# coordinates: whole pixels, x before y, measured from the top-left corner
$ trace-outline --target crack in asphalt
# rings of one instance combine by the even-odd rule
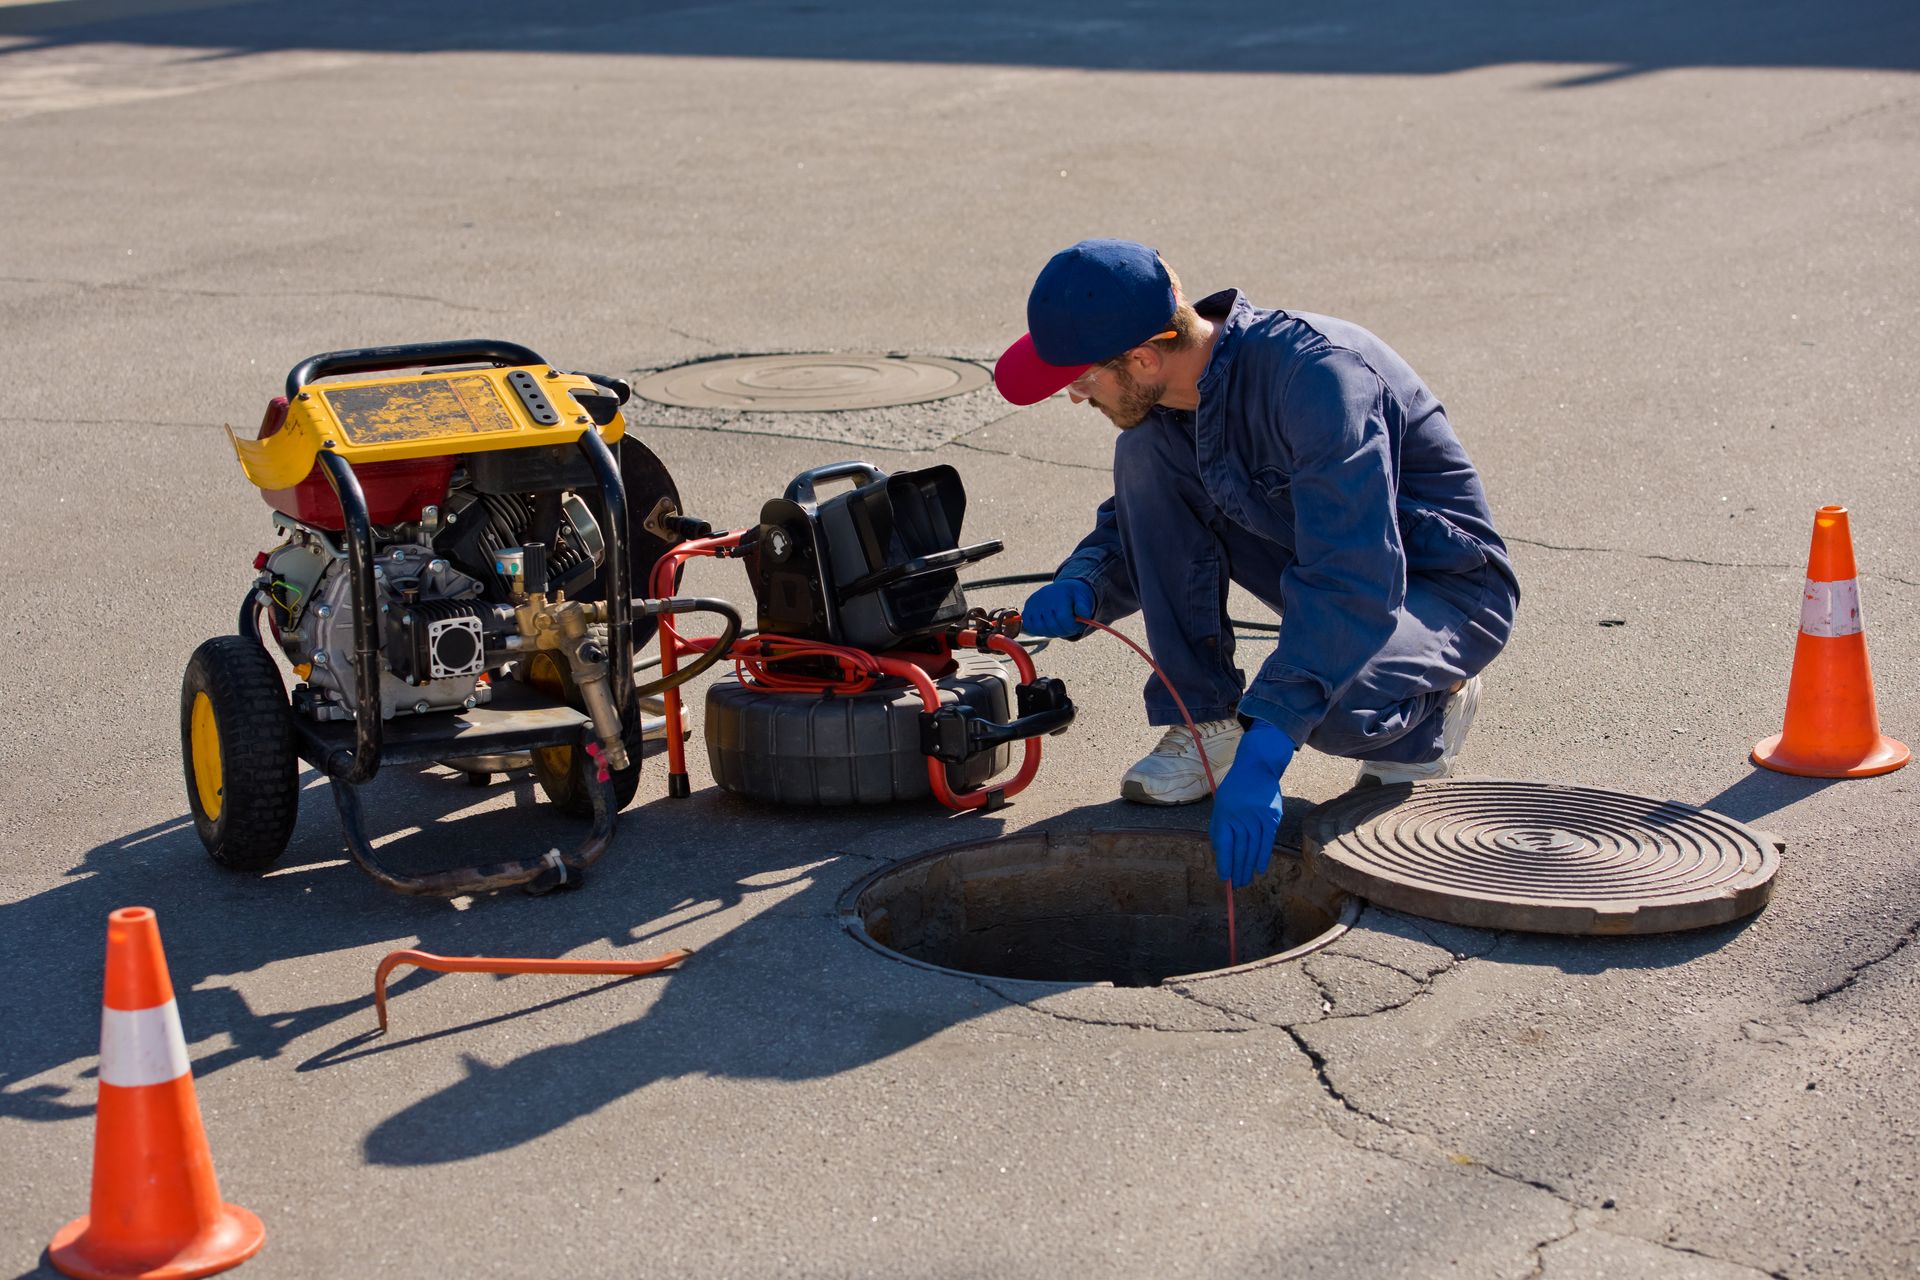
[[[1669,1241],[1654,1239],[1593,1224],[1587,1224],[1584,1228],[1625,1239],[1633,1240],[1653,1245],[1664,1250],[1704,1259],[1725,1265],[1740,1267],[1751,1271],[1757,1275],[1768,1277],[1772,1280],[1790,1280],[1785,1272],[1770,1270],[1740,1260],[1727,1258]]]
[[[458,311],[489,314],[504,314],[497,309],[452,301],[437,296],[378,290],[321,290],[277,292],[216,290],[116,282],[102,282],[46,277],[0,276],[0,282],[41,284],[69,287],[85,292],[113,291],[214,298],[278,299],[359,297],[428,302]]]
[[[1409,1141],[1413,1146],[1453,1167],[1476,1168],[1505,1181],[1547,1194],[1570,1209],[1570,1230],[1537,1243],[1528,1251],[1534,1263],[1528,1277],[1544,1275],[1546,1249],[1584,1229],[1592,1229],[1669,1250],[1748,1269],[1776,1280],[1787,1280],[1783,1274],[1674,1243],[1645,1237],[1580,1221],[1580,1213],[1597,1211],[1583,1204],[1553,1184],[1473,1157],[1446,1150],[1434,1136],[1406,1127],[1358,1103],[1334,1082],[1329,1057],[1309,1044],[1297,1027],[1334,1020],[1338,1017],[1372,1016],[1399,1008],[1426,993],[1434,981],[1471,960],[1492,957],[1512,936],[1501,932],[1485,952],[1460,953],[1445,945],[1411,920],[1409,926],[1453,957],[1452,962],[1432,973],[1406,1001],[1362,1015],[1334,1015],[1282,1027],[1309,1064],[1323,1093],[1347,1114]],[[1358,1148],[1423,1168],[1431,1163],[1366,1143],[1327,1119],[1328,1131]],[[1352,959],[1361,959],[1421,981],[1412,974],[1369,957],[1347,956]],[[1900,946],[1920,933],[1919,921]]]
[[[1853,987],[1867,971],[1893,958],[1920,937],[1920,920],[1916,920],[1886,951],[1879,955],[1851,966],[1847,976],[1838,982],[1808,997],[1801,997],[1797,1003],[1810,1006],[1821,1003]]]
[[[1041,1007],[1003,991],[981,977],[968,975],[968,980],[986,990],[1011,1006],[1061,1021],[1081,1025],[1152,1031],[1181,1035],[1201,1034],[1228,1035],[1241,1034],[1269,1025],[1231,1010],[1219,1010],[1255,1023],[1253,1027],[1212,1028],[1197,1029],[1165,1026],[1155,1022],[1123,1019],[1105,1019],[1091,1018]]]
[[[1541,540],[1503,533],[1503,541],[1557,552],[1620,555],[1647,560],[1696,566],[1789,571],[1803,569],[1803,565],[1766,562],[1726,562],[1629,550],[1620,548],[1555,544]],[[1920,582],[1891,575],[1860,572],[1858,578],[1910,586],[1920,586]]]
[[[1540,1241],[1531,1246],[1529,1254],[1532,1264],[1523,1280],[1538,1280],[1545,1275],[1546,1262],[1544,1251],[1548,1248],[1577,1234],[1582,1229],[1578,1217],[1578,1210],[1569,1208],[1567,1229],[1559,1234]]]
[[[1858,109],[1789,139],[1703,164],[1682,169],[1654,178],[1649,185],[1655,188],[1688,181],[1696,177],[1744,165],[1760,157],[1798,150],[1809,143],[1846,128],[1860,120],[1909,106],[1920,99],[1907,97]]]
[[[661,326],[668,332],[691,341],[716,349],[720,344],[714,340],[670,325]]]
[[[1337,998],[1311,966],[1312,956],[1301,960],[1300,971],[1314,987],[1319,1000],[1323,1015],[1332,1016],[1332,1011],[1338,1002]]]
[[[1110,466],[1070,462],[1023,454],[1015,451],[990,449],[968,443],[959,437],[946,442],[936,448],[955,447],[994,456],[1002,456],[1036,464],[1106,473],[1110,470]]]
[[[1502,534],[1503,541],[1559,552],[1627,555],[1645,559],[1713,567],[1774,569],[1787,570],[1803,566],[1775,563],[1747,562],[1721,562],[1689,557],[1682,557],[1652,553],[1630,551],[1622,548],[1558,544],[1510,534]]]
[[[1016,407],[1005,414],[967,430],[952,438],[948,443],[960,443],[965,441],[969,436],[1002,424],[1018,416],[1025,410]]]
[[[1294,1044],[1307,1059],[1324,1093],[1348,1114],[1410,1141],[1417,1148],[1446,1162],[1444,1167],[1476,1168],[1502,1180],[1546,1194],[1569,1209],[1569,1230],[1536,1243],[1528,1250],[1534,1266],[1526,1273],[1529,1280],[1544,1275],[1544,1250],[1584,1230],[1592,1230],[1729,1265],[1743,1267],[1776,1280],[1788,1280],[1784,1274],[1668,1241],[1653,1239],[1580,1220],[1582,1212],[1596,1212],[1551,1183],[1511,1171],[1477,1157],[1469,1157],[1445,1150],[1433,1136],[1406,1127],[1357,1103],[1331,1080],[1328,1057],[1312,1047],[1292,1025],[1284,1028]],[[1328,1121],[1327,1130],[1360,1150],[1382,1155],[1422,1169],[1438,1164],[1438,1160],[1424,1161],[1364,1142]]]

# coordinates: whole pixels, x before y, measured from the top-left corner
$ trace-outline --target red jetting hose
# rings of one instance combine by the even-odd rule
[[[1109,626],[1087,618],[1076,618],[1076,621],[1104,632],[1120,640],[1140,656],[1155,672],[1173,698],[1185,724],[1193,738],[1209,783],[1210,792],[1217,793],[1217,784],[1201,737],[1182,699],[1172,683],[1154,661],[1148,652],[1130,638]],[[1223,881],[1226,888],[1226,910],[1229,941],[1229,965],[1237,964],[1237,943],[1233,887],[1230,881]]]

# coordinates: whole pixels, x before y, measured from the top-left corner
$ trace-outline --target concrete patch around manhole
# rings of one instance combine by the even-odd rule
[[[943,848],[876,871],[851,887],[839,900],[843,924],[854,937],[891,957],[943,972],[1047,985],[1156,986],[1167,980],[1248,969],[1298,958],[1335,941],[1357,918],[1359,904],[1308,870],[1298,858],[1278,849],[1269,872],[1235,895],[1241,965],[1229,966],[1224,888],[1205,832],[1125,829],[1054,833],[1038,831]]]
[[[991,387],[988,366],[962,357],[778,354],[731,356],[665,368],[640,368],[630,371],[636,394],[624,409],[630,425],[761,435],[909,451],[933,450],[1018,412]]]
[[[1661,933],[1725,924],[1766,906],[1784,845],[1777,837],[1721,815],[1683,803],[1591,788],[1515,781],[1449,780],[1358,789],[1319,807],[1304,823],[1302,845],[1307,865],[1327,880],[1380,906],[1460,925],[1560,934],[1611,935]]]
[[[770,412],[832,412],[893,407],[943,399],[985,387],[989,375],[980,365],[934,357],[900,355],[794,354],[727,357],[666,369],[643,378],[633,386],[635,394],[661,404],[688,408]]]

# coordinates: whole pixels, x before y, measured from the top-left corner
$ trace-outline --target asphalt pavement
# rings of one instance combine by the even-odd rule
[[[265,1220],[269,1240],[245,1275],[1673,1277],[1905,1277],[1920,1269],[1920,769],[1836,783],[1759,772],[1746,752],[1780,728],[1813,510],[1848,506],[1883,727],[1920,741],[1920,10],[1902,2],[1533,5],[757,2],[324,4],[60,0],[0,6],[0,539],[9,586],[0,637],[0,1270],[46,1276],[45,1243],[87,1204],[104,917],[124,904],[157,908],[223,1193]],[[268,876],[226,874],[205,859],[188,819],[178,744],[178,679],[195,645],[227,630],[271,527],[221,428],[251,428],[291,364],[325,349],[479,336],[523,342],[569,367],[625,375],[730,353],[901,352],[987,362],[1022,330],[1026,287],[1051,252],[1089,234],[1155,244],[1190,287],[1360,321],[1398,348],[1438,392],[1485,480],[1525,589],[1513,644],[1493,667],[1461,773],[1612,788],[1710,806],[1787,843],[1773,903],[1749,921],[1664,938],[1566,939],[1442,926],[1374,909],[1308,960],[1150,989],[1024,987],[903,965],[846,936],[837,903],[874,868],[947,843],[1033,829],[1203,825],[1205,808],[1156,812],[1117,800],[1118,773],[1148,747],[1137,658],[1103,637],[1043,651],[1082,709],[1031,788],[1001,812],[771,810],[716,791],[696,749],[691,799],[668,799],[658,761],[581,893],[421,902],[387,894],[348,863],[324,782],[309,772],[293,846]],[[1109,494],[1110,425],[1062,398],[1016,411],[982,391],[894,416],[705,419],[635,404],[630,428],[669,464],[690,511],[737,528],[800,469],[857,456],[889,469],[952,462],[969,487],[968,532],[1007,541],[993,572],[1050,570]],[[480,793],[429,770],[375,781],[369,803],[395,857],[423,867],[572,839],[524,779]],[[387,950],[693,957],[667,977],[402,977],[389,1038],[372,1038],[371,969]],[[1300,808],[1341,793],[1351,766],[1305,751],[1286,784]],[[693,585],[749,603],[737,565],[707,564]],[[1238,651],[1251,670],[1272,640],[1246,631]]]

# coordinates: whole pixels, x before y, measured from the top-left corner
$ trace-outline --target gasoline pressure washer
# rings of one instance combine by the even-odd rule
[[[482,339],[326,352],[294,365],[251,440],[228,431],[244,472],[272,509],[280,544],[258,555],[235,635],[212,638],[195,649],[183,681],[179,724],[190,817],[213,860],[232,869],[266,871],[284,854],[298,813],[300,760],[326,776],[353,861],[382,886],[410,895],[572,887],[610,845],[619,813],[636,794],[642,756],[665,746],[671,795],[688,795],[681,686],[726,660],[735,674],[710,686],[705,707],[709,762],[721,788],[763,801],[810,805],[879,803],[931,795],[953,809],[997,808],[1034,778],[1042,736],[1066,729],[1074,709],[1060,681],[1037,676],[1012,612],[968,609],[956,571],[1001,549],[999,542],[958,545],[965,494],[951,466],[887,474],[863,462],[806,471],[747,528],[721,534],[681,511],[678,491],[659,458],[626,431],[620,410],[631,390],[620,378],[563,371],[521,344]],[[557,810],[592,822],[576,850],[413,875],[383,865],[366,833],[359,791],[385,766],[448,765],[481,784],[524,763]],[[753,633],[726,601],[676,594],[682,568],[694,557],[743,559],[759,606]],[[672,619],[695,612],[721,618],[719,635],[683,638]],[[638,685],[635,656],[659,631],[659,677]],[[1017,775],[996,785],[1018,741],[1026,747]],[[855,480],[851,490],[821,501],[817,486]]]
[[[230,868],[265,871],[285,852],[300,798],[297,760],[326,775],[353,861],[383,886],[408,894],[455,894],[523,885],[535,892],[571,885],[610,845],[618,812],[635,794],[643,751],[642,697],[634,678],[634,651],[664,612],[712,611],[737,633],[741,619],[724,601],[630,599],[629,582],[646,581],[666,548],[709,527],[679,515],[677,491],[660,460],[625,432],[619,409],[631,391],[619,378],[561,371],[528,347],[492,339],[332,351],[297,363],[250,441],[228,431],[243,470],[271,507],[280,545],[257,556],[235,635],[206,640],[188,662],[181,698],[182,753],[192,822],[213,860]],[[560,811],[592,820],[588,836],[576,850],[412,876],[383,866],[365,832],[359,790],[385,766],[447,763],[477,780],[522,759]]]

